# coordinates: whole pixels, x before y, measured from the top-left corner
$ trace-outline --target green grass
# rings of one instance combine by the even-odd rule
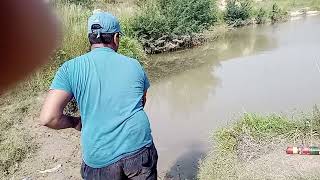
[[[211,151],[206,158],[202,161],[200,165],[198,177],[200,180],[231,179],[237,179],[241,173],[241,168],[244,162],[248,161],[248,157],[254,157],[256,158],[263,155],[262,149],[267,149],[272,152],[273,147],[277,146],[283,142],[289,143],[296,142],[302,142],[305,144],[310,144],[315,139],[320,140],[319,134],[320,132],[320,114],[318,108],[315,107],[312,114],[305,114],[297,116],[297,118],[289,118],[283,115],[260,115],[249,113],[245,113],[240,120],[225,128],[223,128],[215,132],[211,139],[213,140],[214,144]]]
[[[216,132],[215,137],[219,151],[226,153],[235,153],[237,149],[237,144],[239,141],[239,137],[244,134],[248,135],[257,141],[263,141],[269,138],[276,137],[281,135],[285,135],[286,137],[291,138],[294,133],[301,128],[301,124],[297,122],[289,120],[286,117],[277,115],[262,116],[255,114],[246,113],[239,122],[235,123],[231,128],[225,128]]]

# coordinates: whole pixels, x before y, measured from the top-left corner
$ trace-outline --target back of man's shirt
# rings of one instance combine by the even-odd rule
[[[80,110],[82,123],[81,140],[83,159],[86,164],[94,168],[100,168],[111,164],[117,161],[123,157],[140,149],[152,143],[152,137],[148,118],[143,109],[142,97],[149,86],[149,82],[144,71],[141,66],[136,60],[128,58],[119,54],[108,48],[96,48],[90,52],[67,62],[61,67],[57,73],[50,89],[63,90],[74,95],[78,104]]]

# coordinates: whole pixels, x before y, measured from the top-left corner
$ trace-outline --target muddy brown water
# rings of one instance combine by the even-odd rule
[[[193,179],[197,173],[198,161],[207,153],[210,146],[209,137],[213,131],[229,124],[244,112],[271,113],[286,113],[298,110],[306,110],[311,109],[313,105],[320,102],[320,16],[315,16],[279,24],[240,28],[232,31],[216,41],[208,43],[200,47],[186,51],[157,56],[152,56],[153,60],[164,61],[181,60],[191,62],[202,62],[200,66],[163,79],[159,82],[153,84],[149,91],[146,111],[149,115],[152,126],[154,139],[159,152],[159,171],[163,176],[167,171],[167,177],[173,177],[177,179]]]

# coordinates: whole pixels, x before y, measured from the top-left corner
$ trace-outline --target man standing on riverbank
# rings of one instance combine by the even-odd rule
[[[119,179],[153,180],[157,179],[157,152],[153,144],[150,126],[148,118],[143,109],[146,102],[146,93],[150,85],[147,77],[143,69],[137,60],[126,57],[117,53],[121,33],[119,22],[113,15],[103,12],[96,12],[88,19],[88,35],[92,50],[88,53],[66,62],[59,69],[53,81],[41,112],[40,119],[42,124],[53,129],[59,129],[74,128],[81,131],[81,142],[83,158],[83,163],[81,169],[81,174],[84,179],[106,180],[104,179],[121,180]],[[73,97],[77,100],[81,114],[81,118],[68,116],[63,114],[63,109]]]

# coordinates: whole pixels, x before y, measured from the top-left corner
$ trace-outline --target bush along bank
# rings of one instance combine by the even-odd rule
[[[225,12],[224,13],[224,19],[225,21],[229,26],[236,27],[252,24],[256,24],[275,23],[281,21],[287,20],[289,16],[289,15],[288,11],[284,10],[276,3],[270,3],[264,6],[258,3],[260,2],[255,2],[251,0],[229,0],[227,3]]]
[[[148,0],[142,5],[137,15],[133,19],[132,28],[134,35],[142,44],[146,53],[158,53],[168,51],[172,51],[184,48],[188,48],[197,45],[201,44],[204,40],[203,36],[199,34],[213,25],[217,22],[216,5],[213,1],[209,0]]]

